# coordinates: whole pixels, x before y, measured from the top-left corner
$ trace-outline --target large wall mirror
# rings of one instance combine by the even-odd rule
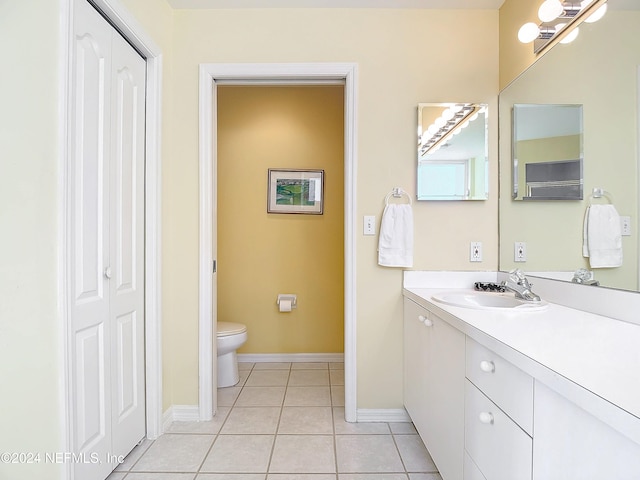
[[[472,103],[420,103],[418,107],[417,186],[417,200],[484,200],[488,199],[487,105]]]
[[[601,21],[591,24],[581,23],[579,36],[573,43],[556,45],[500,93],[499,99],[500,171],[500,270],[520,268],[529,274],[561,279],[570,281],[575,271],[580,268],[588,268],[601,286],[637,291],[639,287],[638,183],[640,68],[640,1],[608,0],[609,11]],[[540,105],[581,105],[583,129],[582,146],[582,174],[584,193],[582,201],[516,201],[512,198],[514,174],[512,162],[512,115],[514,106],[519,104]],[[631,218],[631,235],[622,237],[623,263],[621,267],[592,269],[587,258],[583,257],[583,228],[586,209],[591,204],[612,202],[620,215]],[[527,250],[526,263],[515,262],[514,242],[525,242]],[[591,194],[594,188],[605,190],[610,196],[597,198]]]

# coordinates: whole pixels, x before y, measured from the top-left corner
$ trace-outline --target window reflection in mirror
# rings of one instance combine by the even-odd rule
[[[418,108],[418,145],[417,200],[486,200],[488,196],[487,129],[487,105],[470,103],[419,103]]]
[[[512,111],[513,121],[513,198],[517,200],[581,200],[583,196],[583,130],[582,105],[563,105],[515,104]]]

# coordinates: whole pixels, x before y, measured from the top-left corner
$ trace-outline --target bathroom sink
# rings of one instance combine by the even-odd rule
[[[544,309],[548,306],[547,302],[542,301],[538,302],[530,302],[518,299],[513,294],[507,293],[471,292],[448,292],[437,294],[432,296],[433,300],[444,304],[466,308],[479,309],[492,309],[507,310],[514,309],[531,311]]]

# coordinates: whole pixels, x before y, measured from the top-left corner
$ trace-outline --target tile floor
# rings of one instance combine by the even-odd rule
[[[174,422],[165,434],[154,441],[145,441],[133,451],[107,480],[442,480],[421,440],[411,423],[348,423],[344,421],[344,372],[342,363],[240,363],[240,384],[219,390],[219,413],[210,422]]]

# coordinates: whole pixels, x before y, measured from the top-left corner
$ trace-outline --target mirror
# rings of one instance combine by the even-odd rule
[[[583,196],[583,179],[582,175],[583,153],[583,142],[582,105],[555,105],[515,104],[512,111],[513,125],[512,143],[513,153],[513,198],[517,200],[581,200]]]
[[[488,199],[487,105],[470,103],[420,103],[418,107],[417,188],[417,200],[484,200]]]
[[[624,2],[620,0],[609,0],[609,12],[599,21],[592,24],[581,23],[579,36],[572,44],[557,44],[499,94],[499,128],[500,186],[499,213],[500,235],[499,268],[505,271],[518,267],[530,274],[570,281],[575,271],[580,268],[588,268],[601,286],[639,291],[638,249],[639,245],[638,230],[638,165],[640,36],[640,2]],[[511,139],[512,113],[515,104],[583,105],[583,201],[514,201]],[[588,204],[612,202],[620,215],[630,217],[631,235],[622,237],[623,263],[621,267],[592,269],[587,258],[582,255],[584,217]],[[516,262],[515,242],[524,242],[526,246],[526,263]],[[600,188],[610,194],[608,199],[591,197],[593,188]]]

